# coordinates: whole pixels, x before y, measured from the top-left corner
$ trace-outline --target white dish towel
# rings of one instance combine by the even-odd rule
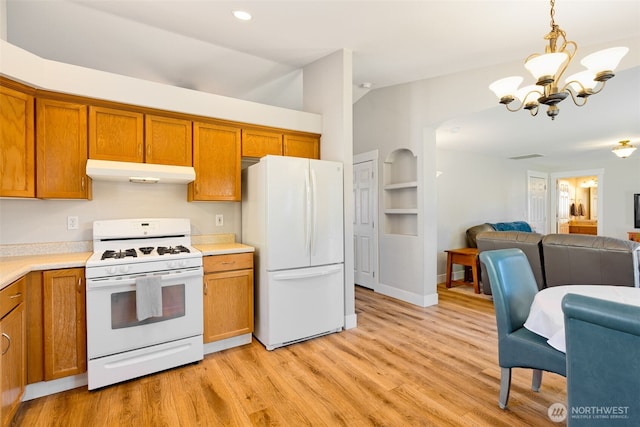
[[[151,317],[162,316],[163,313],[161,276],[144,276],[136,279],[136,301],[137,319],[141,321]]]

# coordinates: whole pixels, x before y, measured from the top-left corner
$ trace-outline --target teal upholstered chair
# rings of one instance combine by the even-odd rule
[[[565,315],[565,326],[567,369],[568,426],[640,426],[640,307],[573,294],[566,294],[561,304]]]
[[[542,380],[542,371],[549,371],[566,376],[565,354],[547,344],[547,339],[530,331],[523,327],[528,316],[531,305],[538,288],[532,270],[524,253],[519,248],[488,251],[480,253],[480,260],[486,270],[492,292],[497,323],[499,363],[501,374],[499,405],[502,409],[506,408],[509,396],[512,368],[526,368],[533,369],[532,390],[538,391]]]

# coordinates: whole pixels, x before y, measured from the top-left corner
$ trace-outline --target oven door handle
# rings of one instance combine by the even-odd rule
[[[89,279],[86,280],[87,288],[87,292],[93,289],[97,289],[111,287],[128,287],[134,285],[137,277],[156,276],[156,275],[160,276],[163,283],[169,280],[174,281],[186,278],[203,276],[203,272],[202,267],[199,267],[186,270],[178,270],[174,272],[164,272],[160,274],[140,274],[126,277],[126,278],[115,279],[110,277],[105,278]]]

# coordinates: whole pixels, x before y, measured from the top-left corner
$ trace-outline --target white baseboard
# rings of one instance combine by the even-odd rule
[[[345,315],[345,319],[344,328],[345,330],[352,329],[357,327],[357,314],[353,313],[355,314]]]
[[[79,387],[86,386],[88,383],[87,373],[61,378],[56,380],[44,381],[27,385],[22,401],[26,401],[57,393],[73,389]]]
[[[422,295],[400,289],[380,283],[378,283],[375,291],[387,296],[422,307],[432,306],[438,304],[438,297],[437,292],[432,294]]]
[[[222,340],[204,344],[204,355],[216,352],[243,345],[250,344],[252,341],[252,334],[250,333],[241,335]]]

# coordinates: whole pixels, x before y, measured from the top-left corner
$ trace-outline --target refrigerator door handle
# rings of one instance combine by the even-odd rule
[[[306,226],[305,233],[305,248],[307,256],[311,256],[311,206],[312,202],[311,195],[311,191],[309,179],[309,174],[308,170],[305,170],[305,190],[306,194],[305,201],[305,228]]]
[[[315,251],[315,245],[317,230],[317,194],[316,177],[315,170],[311,169],[311,173],[312,205],[312,230],[310,244],[310,252],[312,256]]]
[[[273,276],[273,280],[282,280],[280,281],[289,280],[295,280],[315,277],[319,277],[328,275],[336,273],[341,271],[341,265],[337,265],[332,267],[328,267],[323,269],[311,272],[290,272],[277,274]]]

